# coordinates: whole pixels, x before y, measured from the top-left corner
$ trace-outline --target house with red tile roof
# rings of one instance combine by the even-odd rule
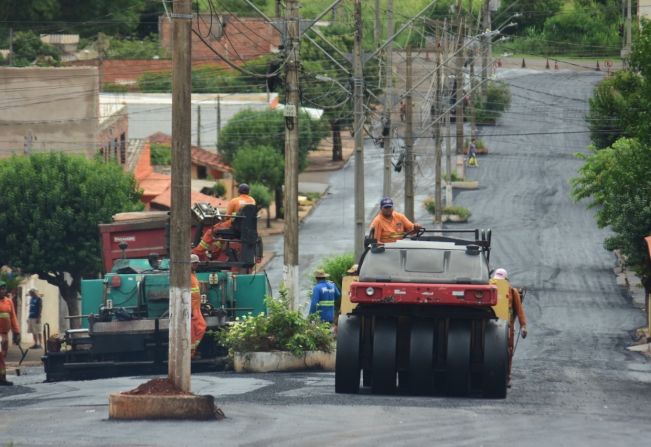
[[[150,142],[145,142],[139,153],[133,172],[135,178],[139,186],[142,190],[142,200],[147,210],[169,210],[171,207],[171,176],[166,174],[155,172],[151,164],[151,153]],[[203,194],[197,191],[191,191],[191,205],[200,202],[206,202],[219,209],[225,211],[227,204],[226,200]]]

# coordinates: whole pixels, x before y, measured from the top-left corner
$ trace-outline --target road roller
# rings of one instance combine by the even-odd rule
[[[355,279],[351,284],[338,321],[335,383],[336,393],[358,393],[363,386],[375,394],[407,393],[417,395],[481,396],[489,398],[506,398],[507,389],[509,308],[507,299],[508,283],[491,279],[489,266],[491,231],[478,229],[434,230],[419,229],[414,235],[395,242],[380,244],[369,238],[365,241],[365,249],[359,260]]]

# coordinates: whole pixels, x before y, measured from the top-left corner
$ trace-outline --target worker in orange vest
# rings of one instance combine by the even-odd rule
[[[195,254],[191,254],[191,357],[196,359],[197,355],[196,350],[206,331],[207,325],[201,311],[201,295],[200,284],[196,276],[196,271],[199,265],[200,261],[199,257]]]
[[[509,282],[509,291],[507,296],[509,303],[509,307],[510,319],[509,324],[508,347],[509,358],[508,361],[508,379],[507,386],[511,388],[511,374],[512,360],[514,353],[515,327],[515,320],[517,316],[520,327],[522,338],[525,339],[528,334],[526,317],[522,303],[520,294],[516,288],[511,287]],[[508,274],[506,270],[502,268],[497,268],[493,274],[493,279],[504,279],[508,281]]]
[[[231,228],[233,216],[237,214],[242,207],[246,205],[256,205],[255,199],[249,195],[250,189],[249,184],[243,183],[238,186],[239,196],[230,200],[227,207],[225,220],[212,226],[212,227],[205,231],[201,241],[191,252],[206,260],[206,252],[211,252],[212,259],[216,259],[223,243],[215,238],[215,232],[222,230]]]
[[[386,197],[381,200],[380,205],[381,210],[371,223],[370,228],[375,239],[380,243],[394,242],[405,237],[409,233],[415,230],[419,230],[421,226],[412,222],[401,213],[394,211],[392,198]]]
[[[5,358],[7,354],[9,343],[9,339],[8,335],[9,331],[13,331],[13,343],[17,346],[21,341],[20,330],[13,301],[7,293],[6,283],[0,280],[0,386],[10,386],[14,384],[6,380],[6,369]]]

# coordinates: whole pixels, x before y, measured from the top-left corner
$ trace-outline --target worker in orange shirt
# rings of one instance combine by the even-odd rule
[[[201,295],[200,284],[196,276],[196,271],[199,265],[200,261],[199,257],[195,254],[191,254],[191,357],[195,359],[197,355],[196,350],[206,331],[207,325],[201,311]]]
[[[517,316],[520,327],[522,338],[525,339],[528,335],[526,318],[519,291],[511,286],[509,282],[509,291],[507,296],[509,303],[509,310],[510,316],[508,342],[508,352],[509,356],[508,363],[508,377],[507,386],[511,388],[511,374],[512,360],[514,353],[515,327],[515,320]],[[506,270],[502,268],[499,268],[494,271],[493,276],[494,279],[503,279],[508,281],[508,274]]]
[[[21,341],[20,330],[13,302],[10,296],[7,294],[6,283],[0,280],[0,386],[10,386],[14,384],[6,380],[6,369],[5,358],[8,350],[9,342],[8,334],[10,330],[13,334],[13,343],[17,346]]]
[[[214,225],[205,232],[200,243],[191,252],[202,258],[206,259],[206,252],[208,251],[212,254],[212,259],[216,259],[222,247],[222,243],[215,236],[215,232],[231,228],[232,224],[232,216],[236,215],[241,208],[246,205],[256,205],[255,199],[249,195],[250,189],[249,184],[243,183],[238,186],[239,196],[234,198],[229,201],[226,212],[226,218],[221,222]]]
[[[413,223],[401,213],[394,211],[392,198],[385,197],[380,201],[380,213],[375,217],[370,226],[374,238],[380,243],[394,242],[405,237],[408,233],[422,228],[420,225]]]

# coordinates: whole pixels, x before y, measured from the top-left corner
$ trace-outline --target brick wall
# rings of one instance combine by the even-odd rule
[[[220,54],[234,61],[243,60],[249,60],[275,51],[280,44],[280,33],[262,18],[240,18],[233,16],[225,16],[213,17],[212,23],[209,14],[193,19],[193,29],[197,31]],[[221,60],[193,32],[192,37],[192,60],[209,60],[216,61]],[[164,16],[160,16],[159,21],[159,33],[161,45],[171,51],[172,23]]]

